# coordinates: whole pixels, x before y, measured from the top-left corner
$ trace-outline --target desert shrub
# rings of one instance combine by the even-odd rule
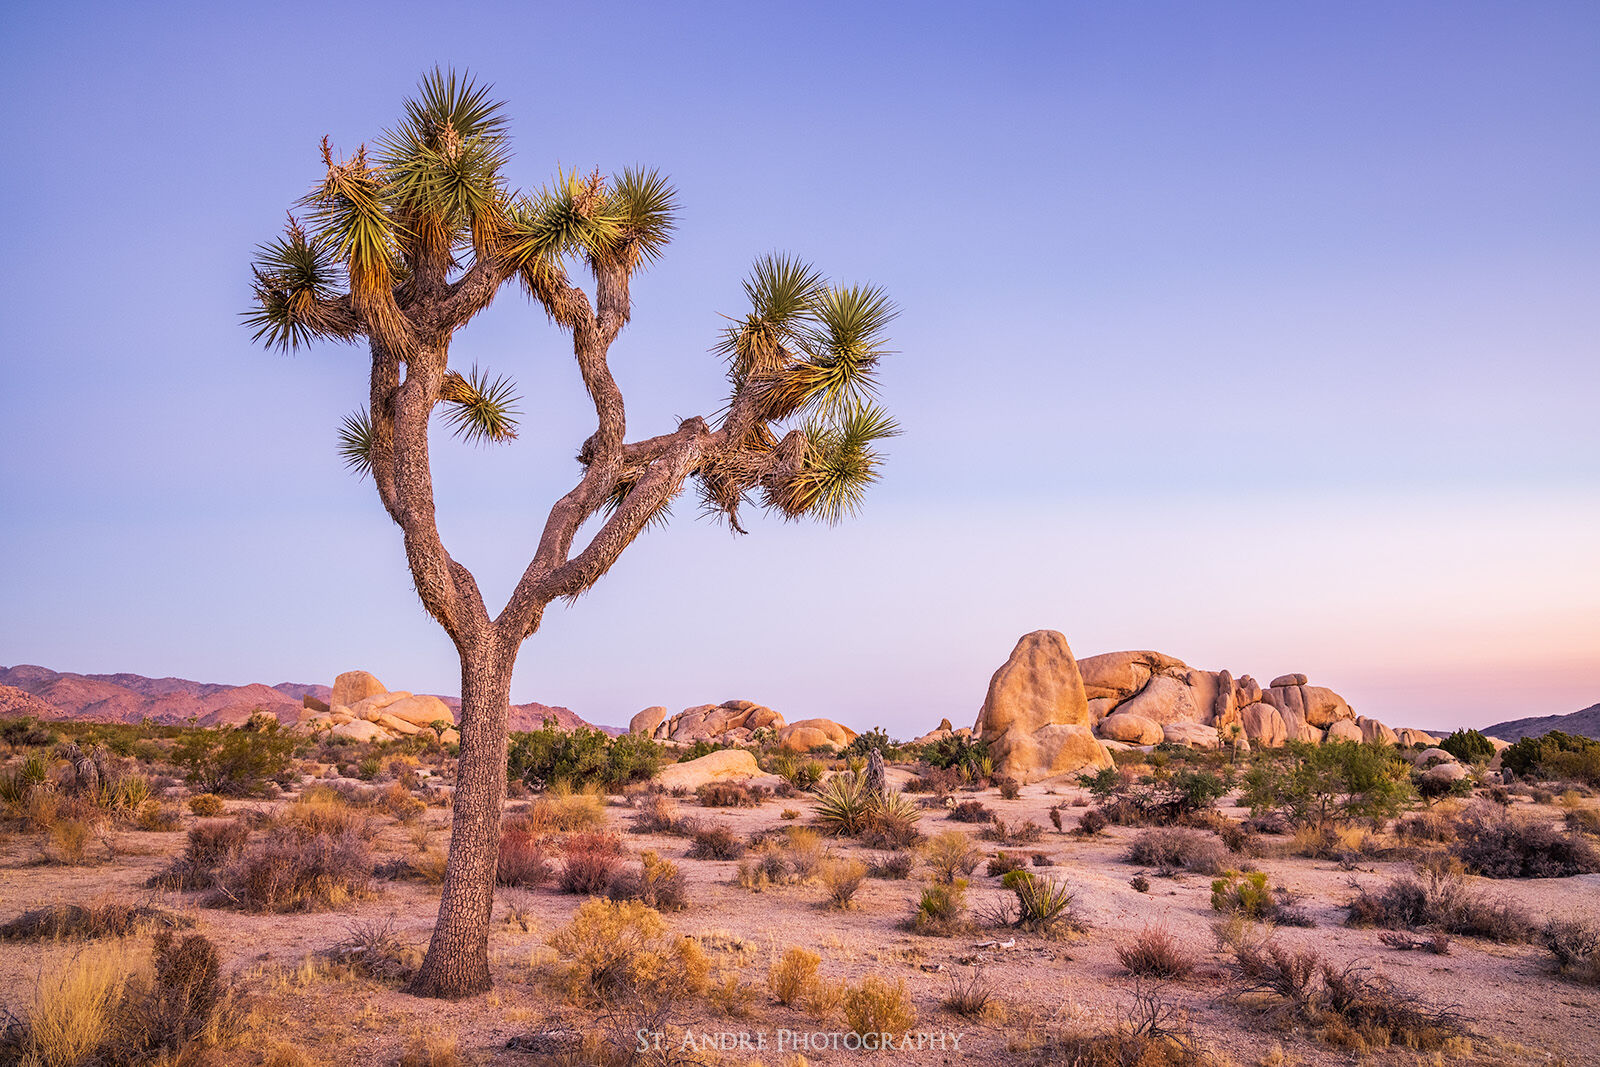
[[[497,885],[535,887],[548,883],[553,875],[552,867],[539,842],[539,838],[522,823],[509,820],[502,828],[498,848],[496,874]]]
[[[1590,808],[1573,808],[1567,812],[1564,818],[1567,831],[1574,833],[1586,833],[1600,835],[1600,809]]]
[[[843,758],[864,757],[874,751],[880,753],[886,761],[896,756],[899,746],[897,742],[893,741],[881,727],[875,727],[870,730],[857,735],[841,753]]]
[[[369,790],[356,798],[324,785],[313,785],[300,794],[297,798],[274,813],[273,821],[302,836],[351,834],[369,840],[376,834],[377,828],[370,816],[358,807],[374,794]]]
[[[1504,750],[1500,756],[1503,769],[1521,778],[1568,778],[1584,782],[1592,786],[1600,785],[1600,741],[1559,731],[1551,731],[1537,737],[1525,737]]]
[[[903,880],[908,879],[915,866],[916,858],[912,852],[902,850],[882,853],[874,857],[869,867],[870,877],[892,880]]]
[[[936,883],[923,889],[913,911],[912,926],[919,932],[940,935],[947,935],[966,928],[966,880],[958,878],[948,883]]]
[[[152,799],[145,802],[138,810],[133,820],[133,824],[137,829],[147,832],[173,832],[181,827],[181,811],[176,805]]]
[[[669,939],[664,923],[658,911],[639,901],[611,901],[592,897],[577,908],[570,923],[550,936],[548,943],[566,963],[570,992],[581,1001],[675,999],[704,992],[708,985],[709,963],[698,943],[689,938]]]
[[[963,1018],[972,1019],[980,1018],[985,1014],[994,998],[994,993],[980,967],[976,967],[963,978],[959,972],[951,974],[949,990],[940,1002],[943,1008]]]
[[[1348,905],[1347,926],[1373,926],[1394,930],[1436,930],[1450,934],[1479,937],[1499,942],[1522,942],[1532,937],[1534,924],[1524,910],[1510,901],[1494,901],[1472,892],[1463,881],[1459,864],[1436,862],[1421,864],[1420,877],[1406,876],[1395,879],[1377,893],[1363,888]]]
[[[1083,836],[1093,836],[1102,833],[1110,822],[1107,817],[1099,808],[1088,808],[1080,815],[1078,824],[1074,832]]]
[[[991,877],[998,877],[1023,868],[1026,864],[1022,857],[1016,853],[1001,852],[994,857],[990,858],[987,864],[985,873]]]
[[[1165,926],[1147,925],[1132,941],[1118,945],[1116,950],[1119,960],[1128,972],[1137,976],[1161,979],[1180,979],[1188,976],[1194,968],[1194,958],[1183,950],[1174,936]]]
[[[1043,838],[1042,828],[1030,820],[1017,824],[1008,824],[996,815],[980,834],[983,839],[1004,845],[1023,845],[1036,843]]]
[[[689,858],[721,860],[738,859],[744,852],[746,846],[728,826],[716,825],[697,830],[692,836],[692,844],[688,852]]]
[[[1020,785],[1016,779],[1008,775],[1000,777],[996,783],[999,793],[1003,799],[1014,800],[1020,796]]]
[[[1392,817],[1410,795],[1408,767],[1391,746],[1351,742],[1312,743],[1290,742],[1283,756],[1255,761],[1245,776],[1241,800],[1254,814],[1277,813],[1296,826],[1325,827],[1357,820],[1378,821]]]
[[[374,805],[384,814],[402,824],[410,824],[426,812],[426,803],[412,795],[404,785],[397,781],[391,783],[380,791]]]
[[[875,1039],[884,1034],[899,1035],[909,1031],[916,1021],[915,1010],[903,980],[898,980],[892,984],[886,979],[869,975],[856,985],[847,987],[843,993],[842,1009],[849,1031],[863,1040],[863,1048],[869,1036]]]
[[[1561,831],[1547,821],[1520,818],[1494,805],[1479,803],[1465,808],[1457,822],[1457,840],[1450,850],[1473,873],[1493,878],[1540,878],[1563,877],[1600,871],[1600,851],[1582,834]]]
[[[1201,831],[1171,827],[1158,827],[1141,831],[1134,839],[1126,858],[1126,862],[1165,869],[1182,869],[1202,874],[1217,875],[1227,867],[1227,851],[1215,836]]]
[[[976,771],[988,757],[987,744],[983,741],[974,741],[968,736],[960,734],[951,734],[922,746],[921,758],[931,767],[937,769],[946,769],[964,767]]]
[[[1214,910],[1256,921],[1268,921],[1287,926],[1311,926],[1316,925],[1307,914],[1294,906],[1289,893],[1285,889],[1269,887],[1266,872],[1255,871],[1249,872],[1228,871],[1212,882],[1211,906]]]
[[[688,895],[685,881],[677,865],[661,857],[655,851],[647,850],[641,853],[640,869],[624,869],[615,875],[605,893],[611,900],[637,900],[659,911],[678,911],[688,907]]]
[[[827,893],[828,902],[831,907],[842,909],[851,907],[855,896],[867,874],[867,867],[857,859],[825,861],[821,869],[821,877]]]
[[[192,926],[194,921],[181,915],[149,905],[108,902],[90,905],[57,904],[31,910],[0,926],[0,940],[23,941],[44,941],[122,937],[152,929],[174,929]]]
[[[787,821],[795,820],[799,818],[801,813],[796,809],[784,808],[780,814],[780,818]]]
[[[889,849],[908,848],[921,840],[922,836],[916,825],[923,814],[916,804],[902,793],[893,791],[873,796],[859,832],[860,839],[870,847]]]
[[[603,797],[591,792],[574,792],[561,787],[554,787],[538,797],[519,815],[533,831],[543,833],[557,832],[564,833],[599,831],[605,827],[605,803]]]
[[[292,825],[270,827],[263,839],[251,843],[225,861],[216,871],[214,901],[253,911],[305,911],[339,906],[352,897],[367,894],[373,870],[368,843],[360,834],[349,828],[336,833],[308,831]]]
[[[281,776],[288,770],[297,739],[281,727],[276,717],[259,712],[242,725],[187,731],[172,750],[172,762],[186,769],[188,781],[209,794],[242,795],[260,792],[268,780]]]
[[[543,790],[562,783],[576,790],[591,786],[618,789],[635,782],[647,781],[655,775],[664,757],[664,748],[650,738],[629,734],[613,739],[600,730],[583,726],[565,731],[548,718],[540,730],[511,733],[508,748],[508,775],[535,790]]]
[[[1481,733],[1475,729],[1458,729],[1440,742],[1438,747],[1449,753],[1462,763],[1475,763],[1492,759],[1494,752],[1493,744]]]
[[[1544,945],[1554,954],[1560,973],[1584,984],[1600,986],[1600,926],[1578,920],[1553,920],[1544,927],[1541,935]]]
[[[730,782],[711,782],[699,787],[696,792],[700,805],[707,807],[757,807],[767,798],[767,791],[759,786],[752,787]]]
[[[1081,932],[1086,929],[1086,924],[1074,909],[1075,893],[1060,881],[1022,869],[1011,872],[1003,877],[1002,884],[1013,893],[1015,900],[1015,912],[1010,924],[1020,929],[1048,936],[1071,932]]]
[[[982,854],[969,837],[958,830],[939,833],[930,840],[924,852],[924,859],[939,884],[950,884],[962,877],[972,873],[982,859]]]
[[[208,888],[215,883],[217,869],[243,849],[250,838],[250,827],[242,819],[224,823],[203,824],[192,827],[188,833],[185,852],[161,872],[151,878],[147,885],[153,888],[188,890]]]
[[[779,1003],[786,1006],[795,1004],[808,995],[817,983],[817,974],[821,959],[820,954],[793,945],[770,967],[767,978],[768,989]]]
[[[1453,815],[1437,810],[1428,810],[1413,813],[1396,820],[1393,829],[1398,839],[1405,843],[1446,843],[1455,840],[1455,823]]]
[[[46,852],[49,862],[71,865],[80,865],[88,861],[88,847],[95,834],[96,825],[85,819],[63,818],[51,823],[48,828],[49,847]]]
[[[124,1001],[117,1038],[118,1052],[110,1058],[115,1062],[147,1062],[159,1053],[174,1054],[203,1038],[223,1003],[224,992],[220,979],[220,957],[215,947],[204,935],[192,934],[178,941],[169,932],[158,933],[153,950],[153,981],[132,984]]]
[[[755,989],[740,979],[736,971],[726,971],[721,974],[720,981],[713,982],[707,992],[707,999],[725,1014],[734,1017],[748,1016],[755,993]]]
[[[1146,893],[1150,890],[1151,884],[1149,878],[1142,874],[1137,874],[1129,881],[1130,887],[1141,893]]]
[[[990,809],[979,800],[974,799],[960,802],[948,811],[947,818],[956,821],[971,823],[987,823],[994,817]]]
[[[412,979],[421,963],[422,954],[418,949],[403,942],[395,933],[393,919],[352,923],[345,938],[318,954],[322,957],[345,968],[350,972],[375,981],[398,986]]]
[[[615,835],[591,832],[572,835],[564,843],[564,859],[558,882],[560,890],[567,893],[603,894],[622,864],[621,843]]]
[[[821,835],[809,828],[795,826],[786,828],[783,838],[783,854],[786,862],[792,870],[797,881],[803,882],[809,880],[819,869],[827,854]]]

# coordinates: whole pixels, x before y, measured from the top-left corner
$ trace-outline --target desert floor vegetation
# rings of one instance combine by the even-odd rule
[[[439,1027],[436,1003],[406,994],[429,937],[447,850],[452,757],[445,746],[302,743],[285,769],[232,793],[214,793],[169,758],[182,730],[119,739],[150,793],[105,803],[73,795],[55,739],[1,753],[0,1004],[15,1021],[5,1040],[19,1062],[119,1062],[117,1055],[220,1064],[654,1062],[628,1059],[632,1032],[839,1031],[890,1025],[960,1033],[968,1062],[1286,1065],[1465,1063],[1596,1062],[1585,1031],[1600,1005],[1600,906],[1588,874],[1560,876],[1549,865],[1582,860],[1599,799],[1565,788],[1539,804],[1528,787],[1403,806],[1392,815],[1314,826],[1240,803],[1245,772],[1215,755],[1142,762],[1128,757],[1094,788],[1070,779],[1003,790],[977,760],[940,769],[903,755],[889,767],[892,804],[861,799],[848,761],[801,756],[780,764],[812,788],[780,803],[664,793],[645,784],[549,784],[508,800],[491,926],[492,991],[452,1005],[450,1027]],[[172,948],[198,935],[216,952],[215,1010],[192,1015],[158,981],[157,940]],[[50,860],[50,828],[66,820],[92,824],[81,865]],[[152,800],[178,819],[174,830],[141,830],[137,812]],[[151,1050],[152,1018],[182,1035],[181,1047]],[[1115,814],[1089,835],[1071,830],[1109,805]],[[949,1052],[896,1053],[896,1062],[937,1063]],[[770,1051],[724,1062],[791,1063]]]

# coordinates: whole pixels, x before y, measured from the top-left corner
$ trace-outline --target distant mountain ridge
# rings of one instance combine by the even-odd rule
[[[1568,734],[1600,739],[1600,702],[1587,708],[1570,714],[1527,718],[1507,721],[1483,728],[1482,733],[1509,741],[1516,741],[1529,736],[1538,736],[1556,729]]]
[[[288,682],[270,686],[260,683],[237,686],[172,677],[154,678],[129,673],[85,674],[54,671],[37,665],[26,664],[0,669],[0,716],[32,715],[42,719],[134,723],[147,719],[160,724],[181,725],[192,719],[205,726],[240,723],[259,708],[290,724],[300,716],[303,697],[309,695],[325,702],[331,695],[331,686]],[[589,724],[568,708],[531,703],[511,706],[510,730],[538,729],[548,716],[566,729]],[[459,712],[459,697],[440,697]]]

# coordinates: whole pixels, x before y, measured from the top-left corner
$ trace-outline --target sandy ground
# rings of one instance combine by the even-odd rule
[[[1063,1024],[1099,1029],[1114,1025],[1131,1000],[1132,982],[1116,962],[1115,947],[1151,922],[1164,923],[1202,962],[1194,978],[1167,986],[1166,995],[1183,1005],[1196,1041],[1240,1065],[1447,1062],[1600,1065],[1600,991],[1558,979],[1545,949],[1456,938],[1450,956],[1395,952],[1381,945],[1377,932],[1341,926],[1352,882],[1377,885],[1408,870],[1406,863],[1372,863],[1350,872],[1333,863],[1293,858],[1256,860],[1274,882],[1297,892],[1318,926],[1277,932],[1284,943],[1313,945],[1336,965],[1361,960],[1405,988],[1460,1011],[1477,1037],[1475,1060],[1421,1058],[1399,1050],[1359,1057],[1273,1023],[1227,997],[1224,957],[1214,947],[1209,877],[1152,878],[1148,894],[1128,884],[1139,869],[1122,861],[1133,830],[1113,827],[1102,838],[1086,839],[1049,830],[1048,807],[1083,796],[1077,788],[1040,785],[1007,802],[988,790],[979,797],[1009,822],[1030,818],[1047,829],[1043,842],[1027,849],[1049,854],[1052,873],[1074,886],[1090,932],[1056,942],[1022,934],[1010,950],[977,950],[988,932],[950,938],[912,934],[904,925],[925,878],[921,869],[908,881],[867,880],[850,911],[827,910],[818,885],[773,887],[756,894],[733,884],[737,863],[689,860],[682,837],[623,834],[631,854],[650,847],[678,863],[690,882],[692,907],[667,917],[674,931],[703,936],[717,969],[735,971],[758,990],[749,1016],[731,1018],[704,1004],[687,1005],[672,1022],[698,1031],[767,1032],[768,1051],[724,1054],[720,1062],[787,1063],[772,1047],[780,1031],[840,1030],[770,1002],[763,987],[766,969],[785,947],[800,944],[822,954],[824,978],[838,984],[870,973],[903,978],[916,1000],[919,1031],[961,1033],[959,1050],[807,1053],[810,1063],[1011,1063],[1027,1059],[1013,1049],[1031,1029]],[[254,1047],[225,1050],[218,1063],[268,1063],[275,1042],[292,1045],[316,1063],[394,1063],[419,1031],[455,1035],[463,1058],[479,1064],[532,1063],[531,1056],[504,1049],[508,1038],[548,1027],[594,1028],[596,1020],[565,1003],[546,981],[544,940],[570,917],[579,900],[550,889],[501,891],[490,944],[497,987],[488,995],[452,1005],[420,1000],[367,980],[318,976],[306,959],[345,937],[353,922],[390,919],[402,939],[425,946],[437,903],[437,890],[415,882],[381,882],[379,894],[334,912],[262,916],[197,906],[192,895],[145,891],[143,882],[183,848],[179,833],[120,833],[116,859],[90,867],[38,866],[39,838],[14,834],[0,841],[0,921],[45,903],[154,897],[169,907],[189,909],[255,1007]],[[1600,875],[1556,880],[1471,881],[1476,888],[1520,902],[1538,917],[1600,917]],[[0,943],[0,1006],[20,1015],[45,961],[75,946]],[[1006,1007],[1003,1016],[974,1024],[939,1007],[954,975],[976,956]],[[809,808],[798,797],[740,810],[685,808],[686,812],[727,824],[740,834],[780,825],[784,807]],[[380,855],[415,853],[404,828],[388,824],[376,842]],[[973,878],[972,902],[1004,892],[980,871]],[[447,841],[447,811],[429,810],[435,849]],[[920,828],[977,830],[930,810]],[[613,828],[626,831],[630,810],[615,800],[607,813]],[[148,937],[121,942],[131,955],[149,952]],[[840,842],[838,852],[869,859],[873,852]],[[528,929],[506,919],[513,909],[526,913]]]

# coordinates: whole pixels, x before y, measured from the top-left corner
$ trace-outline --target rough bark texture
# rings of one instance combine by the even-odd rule
[[[501,815],[507,789],[507,726],[512,655],[463,655],[460,759],[458,765],[450,847],[437,922],[424,962],[409,990],[418,995],[457,998],[488,991],[491,983],[488,961],[489,926],[493,904]]]

